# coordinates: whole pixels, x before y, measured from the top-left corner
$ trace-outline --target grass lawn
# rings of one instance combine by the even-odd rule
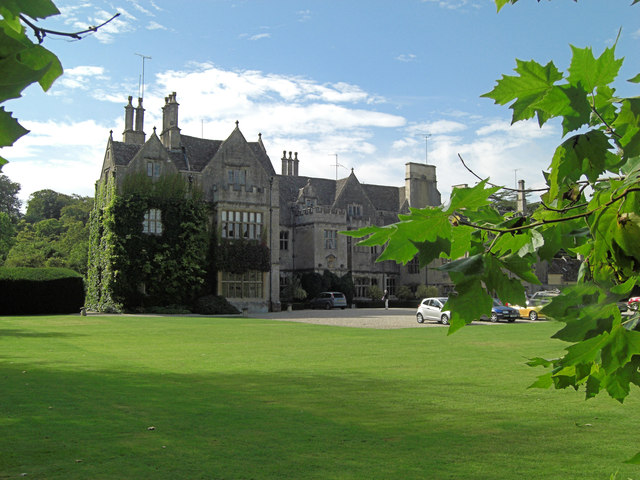
[[[444,328],[376,330],[324,326],[242,318],[91,316],[57,316],[53,317],[0,317],[0,479],[510,479],[607,479],[618,471],[617,480],[640,479],[640,467],[621,463],[640,450],[640,395],[634,390],[623,406],[605,396],[585,401],[582,392],[526,389],[543,370],[523,365],[530,356],[553,356],[561,351],[562,344],[549,338],[556,328],[552,323],[470,326],[448,337]]]

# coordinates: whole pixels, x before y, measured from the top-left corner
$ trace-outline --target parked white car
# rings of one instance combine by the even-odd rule
[[[446,325],[449,324],[450,318],[450,311],[441,311],[448,299],[447,297],[430,297],[422,300],[418,307],[416,315],[417,321],[419,323],[424,323],[424,321],[435,321]]]

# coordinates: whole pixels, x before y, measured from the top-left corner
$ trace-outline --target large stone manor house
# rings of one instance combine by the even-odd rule
[[[222,271],[217,272],[217,292],[238,307],[258,311],[281,308],[280,293],[296,274],[330,271],[340,276],[350,272],[356,289],[356,298],[367,297],[369,289],[373,284],[394,294],[398,287],[405,284],[449,285],[448,277],[434,270],[420,269],[416,261],[404,266],[391,262],[374,262],[380,252],[377,248],[358,246],[357,241],[338,232],[370,225],[384,225],[397,222],[399,213],[408,212],[409,207],[437,206],[442,202],[437,187],[435,166],[422,163],[407,163],[403,187],[365,184],[359,181],[353,169],[347,177],[336,180],[303,176],[298,173],[305,154],[283,150],[277,172],[259,134],[255,141],[247,141],[237,122],[226,140],[211,140],[182,134],[178,120],[179,105],[175,91],[164,99],[162,130],[157,134],[155,126],[148,138],[144,131],[144,109],[140,98],[137,107],[133,106],[131,96],[125,108],[125,128],[121,142],[109,137],[98,185],[114,180],[118,189],[129,175],[134,173],[156,178],[168,173],[180,175],[201,192],[208,207],[210,227],[216,229],[223,239],[265,239],[270,250],[270,272],[253,271],[240,275]],[[144,219],[144,232],[150,235],[162,235],[162,211],[149,211]]]

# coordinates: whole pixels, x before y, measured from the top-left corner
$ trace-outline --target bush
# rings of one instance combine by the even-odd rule
[[[440,296],[440,292],[438,288],[434,286],[419,285],[417,289],[416,296],[419,300],[427,297],[436,297]]]
[[[195,313],[206,315],[225,314],[239,314],[240,312],[222,296],[210,295],[198,298],[195,305]]]
[[[383,291],[376,285],[372,285],[369,289],[369,297],[374,301],[380,301],[383,295]]]
[[[405,285],[401,285],[398,289],[396,296],[400,299],[404,300],[415,299],[416,296],[409,286]]]
[[[78,313],[84,305],[85,297],[84,282],[82,276],[73,270],[61,268],[39,268],[17,267],[15,268],[0,268],[0,314],[6,315],[59,314]]]

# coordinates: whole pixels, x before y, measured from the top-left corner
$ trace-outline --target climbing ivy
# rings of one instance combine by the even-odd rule
[[[116,193],[113,179],[99,188],[96,197],[96,206],[91,217],[90,261],[87,302],[88,307],[101,311],[118,311],[145,308],[151,306],[175,304],[190,305],[201,292],[205,277],[207,242],[207,211],[199,192],[191,192],[189,184],[178,175],[163,176],[157,183],[147,182],[144,177],[133,174],[124,181],[120,193]],[[144,214],[151,209],[159,209],[162,216],[162,233],[158,235],[143,233]]]

